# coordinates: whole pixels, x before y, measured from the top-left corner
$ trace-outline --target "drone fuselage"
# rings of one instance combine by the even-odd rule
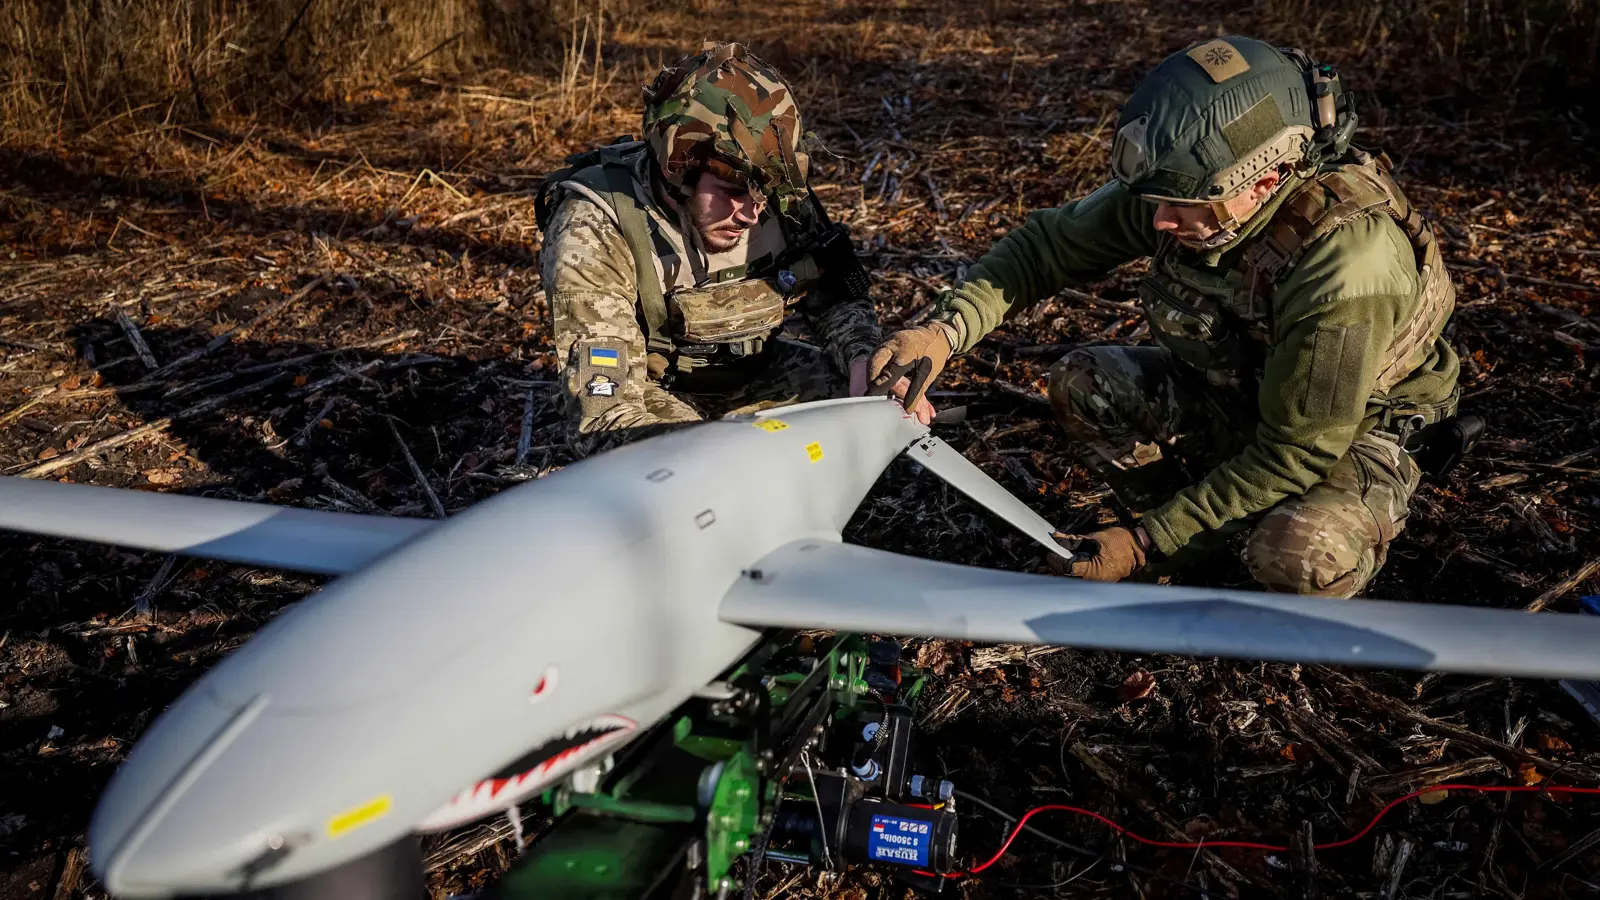
[[[446,828],[507,808],[622,746],[713,678],[759,638],[759,631],[719,621],[718,604],[754,560],[796,539],[834,540],[886,464],[926,431],[889,400],[865,399],[811,405],[799,410],[698,425],[615,450],[504,492],[424,532],[285,612],[190,688],[146,733],[111,781],[90,826],[94,871],[115,897],[153,898],[255,889],[304,879],[374,851],[415,832]]]

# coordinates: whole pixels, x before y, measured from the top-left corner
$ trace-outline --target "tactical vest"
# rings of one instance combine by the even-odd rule
[[[1165,235],[1152,263],[1152,273],[1138,288],[1154,337],[1183,362],[1203,372],[1210,384],[1247,389],[1260,379],[1271,334],[1274,291],[1313,243],[1358,217],[1380,212],[1393,218],[1410,241],[1419,275],[1419,300],[1415,317],[1396,337],[1383,359],[1368,409],[1378,407],[1379,427],[1388,427],[1391,420],[1421,416],[1427,425],[1453,415],[1458,392],[1444,402],[1426,407],[1400,409],[1386,400],[1387,393],[1423,364],[1454,308],[1455,292],[1431,230],[1391,177],[1388,157],[1354,149],[1341,163],[1328,167],[1297,187],[1282,203],[1267,226],[1231,255],[1237,261],[1231,266],[1214,270],[1186,264],[1177,241]]]
[[[789,247],[782,254],[710,273],[701,285],[667,290],[654,265],[658,255],[635,175],[637,162],[646,151],[644,142],[623,140],[567,159],[570,166],[548,176],[536,200],[536,221],[543,232],[565,192],[559,188],[575,182],[603,200],[613,213],[635,264],[637,302],[653,375],[659,378],[670,372],[685,374],[710,366],[725,365],[760,355],[781,328],[787,312],[821,276],[819,267],[809,253]]]

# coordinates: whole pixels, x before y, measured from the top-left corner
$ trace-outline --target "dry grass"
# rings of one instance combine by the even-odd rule
[[[758,35],[712,33],[734,13],[747,26],[760,12],[710,0],[367,0],[12,0],[0,8],[0,144],[23,145],[43,135],[72,135],[114,120],[192,124],[229,116],[289,115],[319,119],[402,76],[464,81],[510,75],[533,76],[557,96],[550,127],[585,118],[619,81],[643,80],[663,50],[648,39],[666,32],[760,41]],[[1324,0],[1257,0],[1252,10],[1218,4],[1217,22],[1239,19],[1272,25],[1270,39],[1297,44],[1379,80],[1412,68],[1419,53],[1429,58],[1438,78],[1423,91],[1434,96],[1444,86],[1475,98],[1570,100],[1594,85],[1600,54],[1600,5],[1590,0],[1409,0],[1380,4],[1328,3]],[[863,59],[905,38],[901,2],[861,7],[836,1],[837,19],[812,22],[807,29],[765,28],[767,51],[806,82],[816,56]],[[1013,16],[1013,0],[939,1],[929,11],[947,24],[919,36],[923,55],[991,43],[995,24]],[[637,52],[620,67],[601,48]]]
[[[217,114],[297,111],[310,105],[347,100],[355,91],[405,75],[457,77],[496,68],[561,72],[570,89],[597,88],[600,80],[578,77],[602,61],[598,48],[608,21],[642,5],[623,0],[383,0],[355,3],[305,0],[13,0],[0,11],[0,108],[8,132],[89,126],[136,110],[164,121],[204,121]]]

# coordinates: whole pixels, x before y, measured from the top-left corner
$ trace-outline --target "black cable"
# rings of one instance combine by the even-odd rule
[[[754,900],[757,886],[761,877],[766,857],[766,851],[770,836],[776,823],[775,814],[766,827],[759,833],[746,858],[746,882],[743,894],[743,900]]]
[[[1154,870],[1124,861],[1113,863],[1113,870],[1119,868],[1145,875],[1152,878],[1197,892],[1202,897],[1223,899],[1223,895],[1175,878],[1163,874]],[[1023,830],[1072,852],[1087,856],[1099,858],[1105,855],[1041,831],[1032,825],[1022,825]],[[1010,823],[1019,821],[1019,817],[1013,815],[984,799],[958,789],[954,792],[955,796],[981,805]]]

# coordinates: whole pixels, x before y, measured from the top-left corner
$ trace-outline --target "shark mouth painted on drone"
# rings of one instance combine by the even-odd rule
[[[554,784],[588,761],[625,743],[637,729],[637,722],[619,715],[605,714],[576,725],[527,754],[498,773],[465,789],[427,817],[417,826],[419,830],[430,831],[452,828],[509,808]]]

